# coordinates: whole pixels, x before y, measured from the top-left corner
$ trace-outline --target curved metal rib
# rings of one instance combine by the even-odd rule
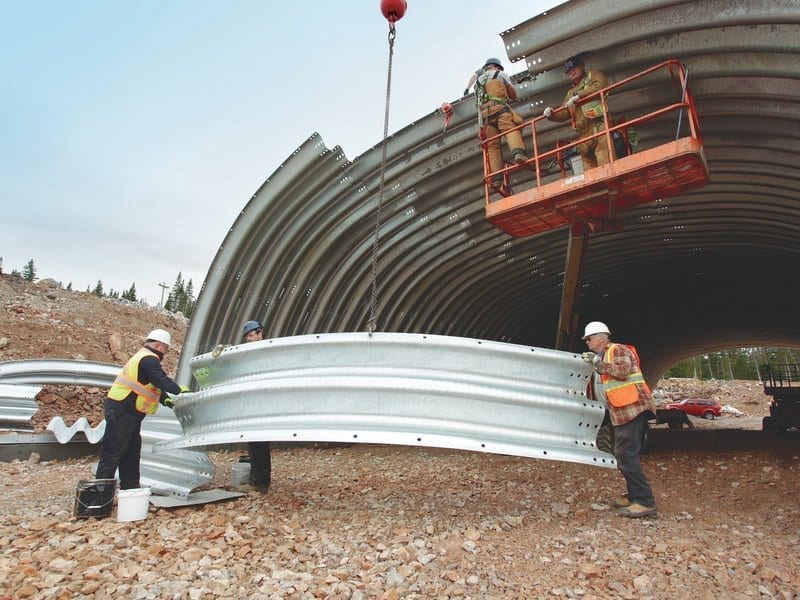
[[[596,449],[595,437],[604,415],[604,405],[587,399],[585,391],[591,369],[574,354],[496,342],[446,336],[390,333],[342,333],[281,338],[236,346],[197,356],[191,362],[192,373],[200,386],[199,392],[180,396],[175,411],[185,435],[156,445],[156,450],[258,440],[270,441],[372,443],[441,447],[524,456],[614,467],[614,458]]]
[[[34,399],[41,387],[22,387],[34,384],[56,384],[110,388],[121,366],[106,363],[60,359],[33,360],[9,361],[0,363],[0,417],[10,419],[17,413],[23,412],[28,422],[39,408]],[[180,428],[171,410],[160,406],[158,412],[146,418],[142,424],[141,483],[152,487],[155,492],[185,497],[195,488],[209,481],[214,476],[214,465],[204,452],[187,450],[170,453],[155,454],[153,448],[156,443],[180,435]],[[60,443],[66,443],[79,431],[83,431],[90,443],[99,443],[105,430],[105,420],[93,431],[84,417],[80,418],[69,428],[59,416],[50,421],[48,429],[53,431]],[[24,399],[13,400],[24,393]]]
[[[38,410],[38,403],[34,400],[41,390],[41,386],[19,385],[0,383],[0,428],[23,429],[29,425],[30,420]]]
[[[0,382],[11,384],[28,384],[75,385],[95,387],[109,387],[120,370],[120,366],[108,363],[62,359],[36,359],[0,362]]]

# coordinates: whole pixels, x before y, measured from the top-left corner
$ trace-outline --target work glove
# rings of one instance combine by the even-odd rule
[[[593,352],[584,352],[581,356],[583,361],[584,361],[595,366],[600,363],[600,357]]]
[[[178,386],[180,387],[181,393],[186,393],[191,392],[191,390],[188,386],[184,385],[182,385]]]
[[[173,409],[175,405],[175,401],[172,398],[168,397],[161,401],[161,404],[168,408]]]
[[[549,106],[545,108],[543,112],[543,116],[549,119],[553,112],[553,109]]]
[[[565,106],[570,108],[575,106],[575,103],[581,98],[576,94],[575,94],[567,101]]]

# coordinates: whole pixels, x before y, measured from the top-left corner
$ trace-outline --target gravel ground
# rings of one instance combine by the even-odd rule
[[[796,436],[766,437],[762,432],[741,430],[657,430],[652,431],[650,451],[643,459],[660,505],[658,517],[631,521],[616,514],[609,503],[621,490],[621,478],[615,470],[566,463],[457,451],[385,446],[274,449],[273,485],[268,492],[205,505],[168,509],[151,508],[146,520],[119,524],[114,517],[76,520],[72,515],[76,481],[90,477],[91,458],[37,464],[34,460],[1,464],[0,598],[191,598],[339,599],[460,598],[796,598],[800,592],[797,558],[800,548],[800,511],[795,500],[800,479],[800,441]],[[226,487],[238,452],[212,452],[218,474],[208,487]]]

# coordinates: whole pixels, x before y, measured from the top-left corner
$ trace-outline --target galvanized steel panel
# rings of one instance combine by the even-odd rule
[[[9,429],[16,430],[29,428],[30,420],[38,410],[38,405],[35,399],[41,389],[41,386],[16,385],[0,383],[0,429]]]
[[[121,368],[117,365],[90,361],[83,361],[64,359],[34,359],[25,360],[0,362],[0,382],[4,383],[23,384],[31,383],[57,385],[75,385],[95,387],[109,387]]]
[[[56,384],[109,388],[120,371],[121,366],[105,363],[55,359],[33,360],[0,362],[0,418],[7,417],[12,421],[28,421],[39,408],[34,399],[41,387],[26,387],[19,384]],[[153,487],[154,492],[186,497],[192,489],[206,483],[214,476],[214,466],[205,453],[186,450],[155,454],[153,450],[154,443],[180,435],[180,426],[170,409],[160,406],[155,415],[147,416],[142,423],[141,483]],[[61,444],[69,442],[78,432],[82,432],[91,443],[99,443],[105,430],[105,420],[93,429],[83,416],[69,427],[58,417],[53,419],[48,426]],[[22,395],[30,400],[14,400],[13,394]]]
[[[258,440],[273,441],[371,443],[442,447],[569,461],[608,467],[616,466],[613,457],[596,449],[595,439],[605,412],[604,405],[587,399],[586,390],[591,370],[577,355],[552,350],[454,337],[389,333],[344,333],[272,339],[225,348],[193,358],[191,366],[200,391],[179,397],[175,411],[183,429],[183,437],[157,445],[166,449]]]
[[[86,417],[79,417],[72,425],[67,426],[62,417],[56,416],[51,419],[46,428],[47,430],[52,432],[55,437],[60,444],[65,444],[72,440],[77,433],[82,433],[90,444],[96,444],[100,442],[104,436],[106,423],[104,419],[97,427],[92,427],[89,423]]]

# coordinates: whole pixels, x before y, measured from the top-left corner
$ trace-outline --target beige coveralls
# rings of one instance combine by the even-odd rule
[[[513,155],[525,152],[525,145],[520,130],[509,131],[523,122],[523,118],[513,111],[509,105],[509,100],[516,100],[516,90],[502,71],[489,69],[479,77],[478,83],[484,86],[486,99],[480,105],[481,117],[487,139],[493,137],[501,133],[508,132],[505,137],[506,142]],[[487,149],[490,168],[493,173],[504,167],[501,148],[500,137],[488,142]]]
[[[571,119],[573,128],[581,138],[606,130],[602,112],[593,118],[587,117],[586,113],[593,114],[591,107],[594,103],[571,107],[564,106],[569,99],[576,94],[581,98],[588,96],[608,86],[607,77],[597,69],[588,72],[579,84],[569,89],[561,108],[554,111],[550,116],[550,120],[562,122]],[[583,165],[585,170],[609,163],[612,159],[609,149],[606,136],[601,136],[593,140],[591,140],[576,146],[583,160]]]

